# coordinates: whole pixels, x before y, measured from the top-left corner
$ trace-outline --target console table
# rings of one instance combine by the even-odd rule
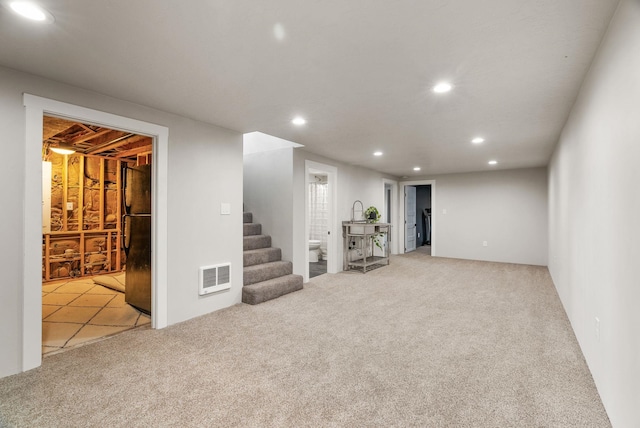
[[[345,221],[342,223],[343,235],[343,270],[360,270],[365,273],[375,267],[389,264],[389,248],[391,225],[387,223],[370,223]],[[374,256],[375,244],[374,240],[376,237],[383,238],[379,241],[385,243],[382,246],[382,256]]]

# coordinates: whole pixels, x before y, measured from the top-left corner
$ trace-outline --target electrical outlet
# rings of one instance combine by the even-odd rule
[[[594,328],[595,326],[595,335],[597,340],[599,341],[600,339],[600,321],[598,317],[595,317]]]
[[[488,245],[488,241],[483,241],[483,244],[482,242],[483,247],[487,247]]]

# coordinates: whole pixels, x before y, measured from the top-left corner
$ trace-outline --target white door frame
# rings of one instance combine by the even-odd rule
[[[437,235],[437,222],[434,221],[434,217],[436,212],[436,180],[416,180],[414,181],[404,181],[399,183],[402,196],[398,204],[399,208],[399,218],[406,220],[404,204],[405,186],[412,186],[431,185],[431,206],[432,218],[431,241],[431,255],[436,257],[437,253],[436,251]],[[406,231],[403,226],[402,237],[404,243],[405,238]]]
[[[24,240],[22,345],[22,371],[40,366],[42,362],[42,279],[41,275],[42,257],[42,150],[43,116],[48,115],[153,137],[152,186],[152,328],[162,328],[168,326],[167,277],[167,180],[168,158],[168,127],[161,126],[78,106],[24,93],[24,102],[26,118],[24,212],[23,234]]]
[[[384,202],[386,199],[385,185],[391,185],[391,199],[390,203],[391,207],[391,219],[384,219],[391,224],[391,244],[390,248],[391,254],[399,254],[399,248],[398,243],[400,234],[398,230],[399,226],[397,205],[398,203],[398,181],[383,178],[382,180],[383,186],[382,186],[384,194],[383,197]]]
[[[328,225],[327,252],[328,257],[327,264],[327,273],[337,273],[340,266],[338,247],[338,235],[342,229],[337,227],[337,185],[338,171],[336,167],[308,160],[305,160],[305,228],[304,239],[305,257],[304,282],[309,282],[309,256],[308,245],[310,229],[309,196],[309,176],[312,170],[322,171],[327,174],[328,182]]]

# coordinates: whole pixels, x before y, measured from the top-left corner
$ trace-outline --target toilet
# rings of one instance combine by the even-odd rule
[[[320,249],[322,260],[327,260],[327,248],[321,246]]]
[[[321,241],[319,240],[309,240],[309,262],[317,262],[322,259],[321,258],[321,254],[320,249]]]

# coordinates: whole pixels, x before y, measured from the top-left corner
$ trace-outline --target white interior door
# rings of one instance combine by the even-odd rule
[[[416,247],[416,187],[412,186],[405,186],[405,252],[415,251]]]

